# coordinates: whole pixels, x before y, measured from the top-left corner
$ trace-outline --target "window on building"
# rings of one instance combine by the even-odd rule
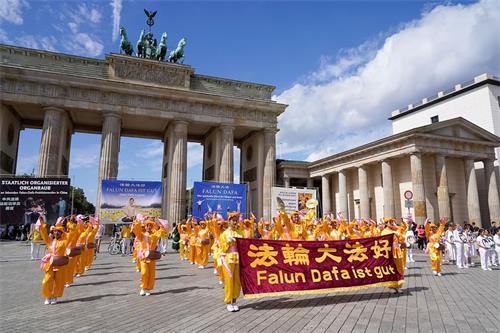
[[[431,123],[435,123],[439,122],[439,116],[436,115],[436,116],[431,117]]]

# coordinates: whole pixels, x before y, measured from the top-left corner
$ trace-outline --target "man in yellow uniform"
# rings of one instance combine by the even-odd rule
[[[126,225],[123,225],[121,230],[122,244],[122,256],[126,256],[130,255],[130,244],[131,232],[130,227],[128,224],[124,224]]]

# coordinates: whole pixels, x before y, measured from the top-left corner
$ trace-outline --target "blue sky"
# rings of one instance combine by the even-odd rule
[[[499,1],[461,2],[417,1],[329,1],[314,2],[280,1],[213,2],[209,1],[46,1],[0,0],[0,42],[99,58],[110,52],[118,52],[119,39],[115,39],[117,27],[124,26],[134,43],[141,28],[145,27],[143,8],[158,11],[153,30],[158,37],[165,30],[168,34],[167,47],[172,48],[182,36],[188,39],[185,63],[194,67],[197,73],[276,85],[275,100],[291,105],[279,121],[278,157],[313,160],[390,134],[391,128],[387,118],[392,110],[431,95],[485,72],[500,75],[500,43],[496,33],[500,19]],[[123,138],[121,144],[119,179],[160,180],[162,147],[159,141]],[[74,184],[84,188],[90,200],[95,201],[100,140],[98,135],[75,133],[72,141],[70,171]],[[17,173],[30,172],[35,168],[41,130],[23,130],[21,136]],[[189,144],[188,186],[201,177],[201,146],[196,144]],[[144,166],[136,161],[141,154],[149,157],[150,162]],[[239,169],[239,164],[235,163],[236,176]],[[240,153],[235,150],[236,163]]]

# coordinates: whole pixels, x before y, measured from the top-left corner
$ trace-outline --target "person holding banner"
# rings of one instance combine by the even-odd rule
[[[66,273],[66,265],[68,264],[69,260],[66,254],[67,244],[73,240],[67,237],[61,224],[56,224],[50,228],[50,237],[43,217],[40,217],[38,221],[39,229],[40,234],[48,249],[48,253],[41,261],[40,268],[44,273],[44,277],[42,283],[42,294],[45,299],[45,304],[57,304],[57,299],[63,296]]]
[[[230,312],[240,311],[236,301],[240,294],[240,277],[239,256],[236,245],[236,238],[242,238],[241,232],[238,228],[238,224],[239,212],[233,212],[228,214],[228,229],[223,232],[220,236],[220,246],[221,252],[220,256],[223,268],[224,286],[224,301],[227,305],[227,310]]]
[[[441,252],[443,249],[444,245],[440,243],[440,238],[444,231],[445,227],[445,221],[443,217],[440,221],[439,230],[435,223],[430,223],[427,219],[425,223],[426,236],[428,240],[427,250],[431,258],[433,274],[436,276],[442,276],[441,271]]]
[[[393,256],[396,267],[399,274],[404,275],[406,255],[405,251],[406,247],[405,240],[401,241],[401,235],[406,235],[406,224],[402,221],[402,226],[398,227],[394,219],[391,219],[391,222],[386,223],[385,229],[382,229],[381,236],[392,234],[393,236]],[[389,288],[394,289],[395,293],[399,293],[399,289],[403,286],[404,280],[396,281],[390,284]]]
[[[240,217],[240,224],[239,226],[244,238],[254,238],[255,226],[255,217],[252,213],[251,215],[251,219],[247,219],[241,220],[241,214]]]
[[[154,288],[155,282],[155,272],[156,268],[155,261],[161,258],[161,254],[156,249],[160,237],[168,232],[168,226],[166,221],[158,219],[158,224],[161,226],[156,230],[157,226],[156,222],[150,219],[145,219],[144,224],[145,232],[143,232],[140,222],[136,220],[133,225],[132,229],[141,248],[138,252],[138,260],[140,261],[141,281],[140,285],[141,289],[139,294],[142,296],[149,296]]]

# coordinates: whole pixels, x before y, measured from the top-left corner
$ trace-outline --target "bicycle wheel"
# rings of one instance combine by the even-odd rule
[[[121,250],[120,245],[120,243],[113,240],[109,245],[108,250],[109,254],[114,255],[115,255],[119,254]]]

